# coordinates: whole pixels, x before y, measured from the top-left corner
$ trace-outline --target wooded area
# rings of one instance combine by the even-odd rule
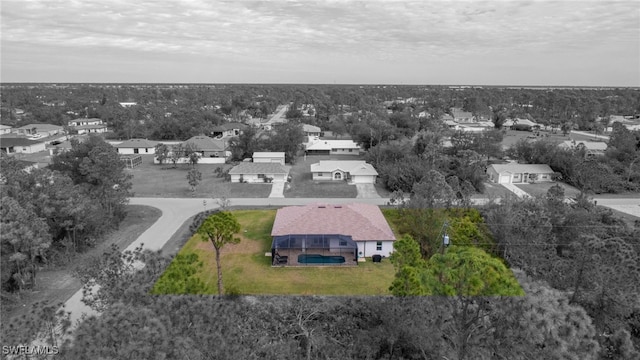
[[[285,151],[288,163],[294,161],[303,137],[300,122],[315,125],[339,135],[348,134],[366,150],[365,159],[377,169],[380,183],[393,193],[394,228],[401,236],[391,259],[397,271],[391,297],[371,298],[332,297],[162,296],[149,293],[193,293],[203,286],[188,275],[202,264],[195,257],[169,259],[157,254],[138,251],[122,254],[115,247],[89,268],[78,269],[85,283],[103,285],[88,301],[103,315],[86,319],[77,330],[74,343],[63,346],[66,358],[209,358],[498,359],[554,358],[585,359],[639,359],[640,340],[640,226],[625,223],[611,211],[595,205],[590,194],[639,192],[640,188],[640,131],[609,123],[611,115],[640,115],[640,92],[636,89],[555,89],[459,88],[415,86],[245,85],[70,85],[52,86],[2,86],[1,123],[16,126],[37,122],[64,125],[78,117],[97,117],[108,123],[112,139],[147,138],[157,140],[180,140],[213,132],[214,127],[230,120],[245,122],[251,117],[264,119],[281,104],[290,104],[287,124],[274,126],[276,131],[265,137],[252,127],[229,141],[234,160],[241,160],[258,150]],[[72,260],[74,254],[90,248],[122,220],[132,184],[115,149],[98,136],[83,142],[72,141],[72,150],[53,156],[50,167],[24,171],[24,165],[12,157],[1,155],[2,287],[3,304],[21,291],[34,287],[38,267]],[[569,204],[561,186],[553,186],[545,195],[523,199],[509,197],[476,209],[470,208],[472,195],[484,190],[487,166],[506,157],[525,163],[549,164],[558,178],[583,192]],[[505,150],[503,124],[511,118],[529,119],[560,131],[581,130],[600,134],[612,126],[605,155],[589,158],[582,149],[564,150],[547,140],[520,141]],[[456,107],[494,122],[495,129],[474,134],[449,129],[440,118]],[[17,344],[37,336],[36,319],[65,318],[46,305],[27,318],[15,321],[3,340]],[[442,252],[443,227],[454,244]],[[147,264],[142,271],[130,272],[134,260]],[[310,103],[315,110],[306,116],[299,109]],[[118,103],[127,101],[138,103],[124,108]],[[197,185],[198,177],[194,171],[189,180]],[[155,283],[164,271],[167,281]]]

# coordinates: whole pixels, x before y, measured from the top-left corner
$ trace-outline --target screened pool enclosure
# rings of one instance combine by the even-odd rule
[[[350,236],[335,234],[323,234],[319,235],[311,234],[289,234],[291,235],[274,236],[272,243],[272,265],[277,266],[334,266],[357,265],[357,258],[358,248],[357,244]]]

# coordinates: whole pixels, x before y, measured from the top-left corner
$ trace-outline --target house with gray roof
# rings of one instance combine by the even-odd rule
[[[528,164],[509,163],[505,164],[493,164],[487,167],[487,175],[491,181],[498,184],[546,182],[550,182],[554,180],[554,172],[547,164]]]
[[[33,140],[25,137],[8,137],[4,136],[0,138],[0,150],[6,154],[21,153],[31,154],[46,150],[46,146],[44,141]]]
[[[113,146],[117,148],[119,154],[155,154],[155,148],[158,142],[145,139],[130,139],[124,141],[120,143]]]
[[[373,166],[363,161],[339,160],[322,160],[317,163],[311,164],[310,168],[312,175],[312,179],[316,181],[347,181],[351,183],[375,183],[378,173]]]
[[[274,182],[286,182],[289,172],[288,168],[277,162],[269,163],[242,162],[234,167],[228,172],[231,177],[231,182],[265,183]]]

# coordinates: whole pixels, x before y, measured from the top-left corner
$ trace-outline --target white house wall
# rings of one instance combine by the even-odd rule
[[[240,183],[240,176],[242,176],[244,182],[251,183],[265,183],[263,178],[259,178],[257,174],[242,174],[244,175],[236,174],[231,174],[231,182]],[[285,182],[285,174],[265,174],[265,177],[273,178],[272,182]]]
[[[14,152],[19,153],[27,153],[29,154],[47,150],[46,149],[44,143],[38,143],[36,144],[29,145],[23,146],[14,146]]]
[[[359,149],[331,149],[330,154],[337,155],[359,155]]]
[[[371,258],[370,257],[377,254],[382,256],[389,257],[393,250],[393,245],[394,241],[386,240],[388,241],[382,241],[382,250],[377,250],[377,241],[357,241],[358,249],[358,258],[365,257]]]
[[[283,165],[285,165],[285,161],[283,157],[270,157],[268,158],[253,158],[253,162],[256,163],[279,163]]]
[[[371,183],[371,184],[375,183],[376,179],[376,175],[352,175],[350,180],[354,183],[361,183],[359,184],[366,183]]]

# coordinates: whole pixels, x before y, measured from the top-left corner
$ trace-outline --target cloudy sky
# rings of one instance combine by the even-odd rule
[[[267,1],[159,0],[143,1],[121,0],[1,0],[1,82],[123,82],[238,83],[423,84],[623,86],[640,86],[640,1],[428,1]]]

